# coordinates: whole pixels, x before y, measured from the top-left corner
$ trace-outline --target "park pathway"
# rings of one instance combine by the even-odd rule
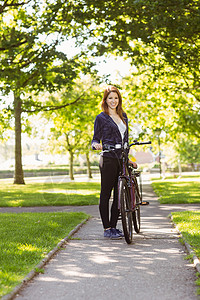
[[[178,240],[178,235],[167,216],[172,211],[183,209],[187,209],[187,206],[173,206],[159,205],[157,198],[148,182],[144,183],[144,200],[150,201],[150,206],[142,206],[142,225],[141,234],[135,235],[133,244],[127,245],[124,240],[105,240],[103,237],[102,227],[97,206],[83,207],[54,207],[53,210],[60,210],[65,211],[72,210],[76,211],[79,210],[84,211],[92,215],[92,218],[75,234],[74,239],[70,240],[62,250],[46,265],[44,274],[40,274],[27,284],[23,290],[17,295],[15,299],[22,300],[53,300],[57,299],[62,300],[112,300],[116,299],[133,300],[189,300],[198,299],[195,294],[196,288],[195,282],[196,278],[196,271],[192,264],[187,260],[184,246]],[[193,206],[193,209],[199,209],[199,207]]]

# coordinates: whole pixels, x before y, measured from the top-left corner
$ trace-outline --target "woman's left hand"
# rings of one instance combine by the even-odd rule
[[[130,163],[133,167],[133,168],[137,169],[138,165],[137,167],[137,163],[130,160],[129,161],[129,165]]]

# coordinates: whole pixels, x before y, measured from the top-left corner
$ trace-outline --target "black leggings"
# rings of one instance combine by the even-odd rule
[[[120,168],[118,158],[102,157],[100,159],[100,164],[99,164],[101,175],[101,186],[100,201],[99,206],[100,214],[102,221],[104,229],[107,228],[111,227],[112,228],[116,228],[118,218],[119,214],[118,203],[118,179]],[[114,188],[113,203],[112,201],[111,211],[111,215],[109,219],[109,200],[110,199],[113,188]]]

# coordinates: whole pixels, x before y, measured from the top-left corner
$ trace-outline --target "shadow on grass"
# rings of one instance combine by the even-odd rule
[[[42,206],[67,206],[71,205],[73,206],[94,205],[98,204],[99,198],[99,193],[100,185],[96,183],[41,183],[37,184],[17,185],[7,184],[0,188],[0,207],[19,207]]]
[[[183,212],[174,212],[172,213],[173,217],[173,220],[178,227],[186,241],[190,244],[193,249],[200,260],[200,211],[185,211]]]
[[[155,192],[159,197],[160,195],[159,202],[162,204],[183,204],[200,203],[200,194],[199,183],[197,182],[154,182],[153,181],[152,186]]]
[[[18,207],[41,206],[75,206],[94,205],[98,204],[99,199],[99,195],[97,194],[86,195],[76,194],[53,193],[44,193],[36,192],[34,193],[15,193],[14,195],[5,193],[0,193],[0,206],[3,207]]]

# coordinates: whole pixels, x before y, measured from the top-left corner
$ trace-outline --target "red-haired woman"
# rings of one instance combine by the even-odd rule
[[[101,106],[103,111],[96,117],[94,125],[94,133],[92,143],[92,147],[98,150],[101,150],[103,145],[106,144],[115,146],[127,143],[128,145],[128,121],[126,113],[122,110],[122,98],[118,89],[113,86],[108,86],[104,92],[104,94]],[[120,167],[118,162],[121,157],[121,151],[119,146],[115,152],[104,152],[100,158],[101,188],[99,208],[104,230],[104,237],[114,239],[118,239],[122,238],[123,234],[120,230],[116,228],[119,215],[118,202],[118,188],[117,186]],[[109,217],[109,200],[113,189],[114,189],[113,202],[111,208],[111,213]],[[133,163],[134,167],[138,166],[134,163]]]

